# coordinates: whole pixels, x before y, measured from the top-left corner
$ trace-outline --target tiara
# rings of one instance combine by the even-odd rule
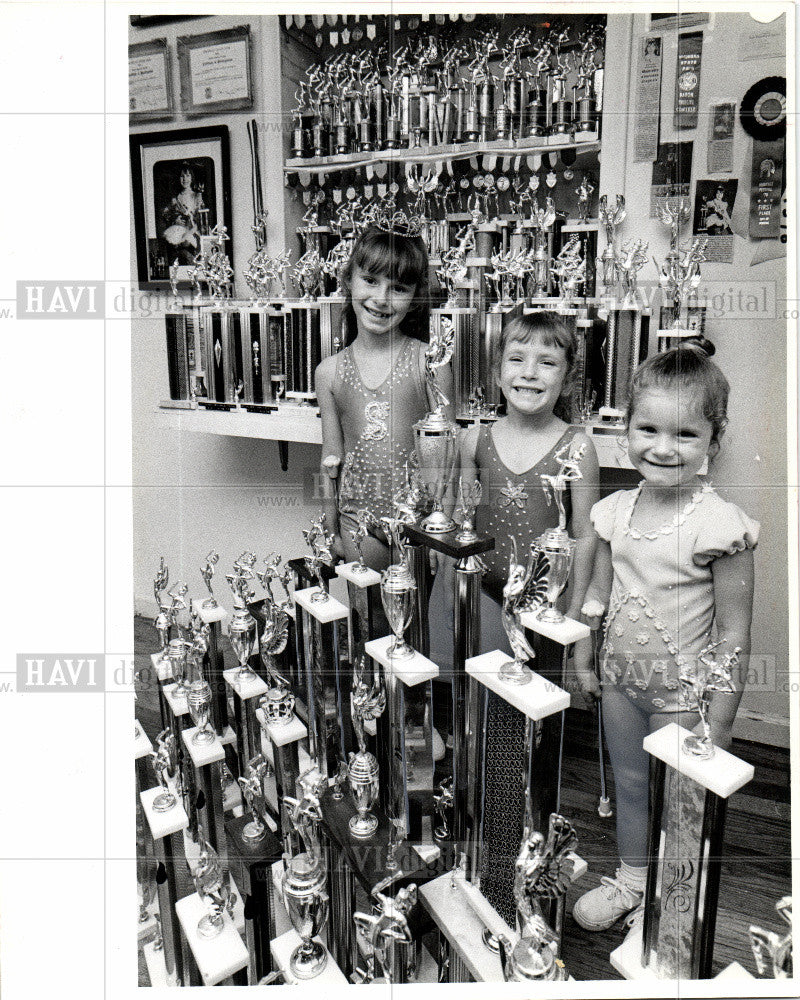
[[[386,213],[377,213],[373,224],[380,230],[389,234],[409,238],[416,238],[420,236],[422,229],[422,220],[417,216],[406,216],[405,211],[399,210],[390,215]]]

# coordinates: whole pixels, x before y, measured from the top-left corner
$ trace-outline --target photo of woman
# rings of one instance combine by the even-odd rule
[[[182,265],[191,265],[200,250],[200,236],[208,233],[215,223],[213,208],[209,207],[214,205],[213,180],[213,163],[208,157],[195,160],[171,161],[159,161],[154,166],[154,187],[158,212],[159,239],[166,258],[170,263],[176,259]]]

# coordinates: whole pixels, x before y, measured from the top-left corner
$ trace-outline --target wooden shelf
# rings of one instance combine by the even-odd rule
[[[322,444],[321,420],[316,406],[300,406],[286,403],[280,405],[277,411],[269,413],[252,413],[244,410],[236,411],[209,410],[202,407],[194,409],[175,409],[163,406],[158,409],[165,426],[183,431],[270,440],[315,444]]]
[[[347,154],[305,159],[291,158],[286,160],[284,172],[288,174],[303,172],[315,173],[354,169],[381,163],[409,163],[432,162],[444,159],[451,160],[468,158],[472,156],[488,154],[511,156],[544,154],[564,150],[572,150],[577,154],[596,153],[601,149],[599,140],[582,142],[562,141],[545,142],[540,137],[516,140],[495,140],[484,142],[473,142],[399,149]]]

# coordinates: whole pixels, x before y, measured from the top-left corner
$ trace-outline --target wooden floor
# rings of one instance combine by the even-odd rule
[[[730,798],[726,828],[714,961],[714,974],[736,960],[755,975],[755,966],[747,938],[750,923],[777,930],[781,924],[773,907],[780,897],[791,893],[791,869],[789,779],[789,756],[786,750],[735,740],[731,752],[755,765],[755,778],[745,789]],[[613,875],[617,861],[614,818],[601,818],[597,811],[599,788],[596,715],[571,709],[567,713],[561,811],[573,823],[579,838],[579,853],[589,864],[589,872],[568,894],[567,913],[580,893],[598,884],[602,875]],[[608,962],[608,954],[621,943],[624,934],[621,924],[602,934],[583,931],[568,914],[565,922],[563,955],[567,968],[577,981],[620,979]],[[152,739],[161,726],[149,655],[158,647],[152,622],[136,617],[134,629],[137,703],[137,718]],[[606,768],[609,791],[613,803],[613,774]],[[226,667],[235,665],[230,649],[225,649]]]

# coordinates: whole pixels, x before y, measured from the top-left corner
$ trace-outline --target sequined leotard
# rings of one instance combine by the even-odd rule
[[[429,408],[426,388],[420,370],[420,354],[426,347],[419,341],[406,338],[391,372],[377,389],[368,389],[361,378],[351,344],[338,356],[332,392],[338,409],[344,440],[344,457],[339,490],[339,509],[342,514],[352,514],[360,508],[366,508],[377,518],[392,514],[392,497],[404,480],[404,465],[414,450],[413,424],[424,416]]]
[[[710,484],[701,485],[693,494],[681,513],[665,526],[643,533],[630,526],[641,487],[632,491],[618,491],[593,506],[590,517],[598,535],[610,543],[614,576],[603,653],[603,686],[615,685],[646,713],[679,711],[680,705],[679,671],[682,664],[690,662],[712,639],[714,621],[713,560],[756,546],[760,526],[737,506],[722,499]]]

